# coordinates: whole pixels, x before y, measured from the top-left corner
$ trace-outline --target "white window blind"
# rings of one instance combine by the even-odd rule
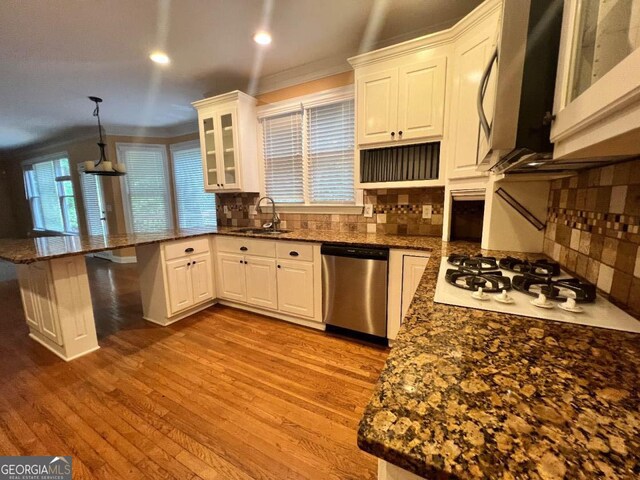
[[[62,156],[57,158],[36,161],[24,167],[24,177],[26,194],[31,207],[34,229],[44,230],[62,233],[78,233],[78,221],[73,187],[70,174],[68,158]]]
[[[305,202],[304,185],[302,134],[302,113],[298,111],[262,119],[265,180],[266,193],[273,198],[276,202],[293,204]]]
[[[164,145],[117,144],[118,160],[126,165],[127,173],[124,177],[124,202],[127,208],[128,230],[134,233],[154,232],[173,228],[171,199],[169,188],[167,168],[166,149]]]
[[[185,142],[187,143],[171,145],[174,185],[178,223],[180,228],[205,227],[216,227],[216,216],[215,195],[204,191],[204,185],[201,152],[197,142]]]
[[[336,203],[353,204],[355,200],[354,179],[354,104],[353,99],[341,102],[309,108],[305,112],[307,116],[307,135],[308,191],[309,203]]]
[[[85,213],[87,224],[87,228],[89,235],[102,235],[105,233],[102,219],[105,213],[102,203],[102,196],[100,180],[100,176],[89,174],[85,174],[83,168],[80,172],[81,184]]]

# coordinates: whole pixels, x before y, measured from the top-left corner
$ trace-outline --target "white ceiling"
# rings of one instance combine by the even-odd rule
[[[447,27],[479,4],[480,0],[100,0],[1,0],[0,8],[0,149],[13,149],[83,127],[95,125],[91,116],[93,105],[86,97],[91,94],[103,97],[101,116],[108,132],[136,131],[149,126],[148,133],[177,131],[186,124],[194,124],[195,114],[189,103],[203,97],[236,89],[256,93],[315,76],[348,70],[346,58],[352,55]],[[267,26],[273,35],[273,43],[267,48],[256,46],[251,35],[262,26]],[[173,60],[169,66],[157,66],[148,60],[149,53],[156,49],[165,50]]]

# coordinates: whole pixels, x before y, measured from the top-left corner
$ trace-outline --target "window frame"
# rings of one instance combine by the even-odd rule
[[[80,235],[80,223],[81,223],[76,196],[76,189],[73,183],[71,161],[67,151],[56,152],[56,153],[39,156],[34,158],[22,161],[21,165],[23,177],[25,196],[29,204],[32,220],[32,229],[39,232],[52,233],[66,235]],[[32,195],[34,189],[33,180],[33,175],[27,172],[33,172],[33,165],[47,162],[53,162],[54,178],[61,216],[62,218],[63,230],[55,230],[47,229],[43,222],[42,226],[37,226],[34,205],[36,198],[39,204],[40,217],[44,223],[44,213],[42,207],[41,195]],[[75,231],[70,229],[70,216],[64,199],[72,198],[73,200],[78,227]],[[64,159],[68,162],[69,170],[69,175],[58,175],[60,166],[56,163]],[[72,195],[65,194],[62,182],[69,181],[72,189]]]
[[[310,203],[309,192],[309,172],[308,143],[307,132],[308,128],[308,109],[342,102],[351,100],[355,102],[355,86],[349,85],[302,96],[263,106],[257,108],[258,132],[258,158],[261,196],[267,195],[266,190],[265,172],[263,119],[270,117],[298,112],[302,112],[302,155],[303,183],[304,203],[292,204],[279,203],[277,207],[278,211],[294,213],[327,213],[360,214],[363,210],[363,190],[355,187],[355,176],[354,180],[354,194],[355,200],[353,204],[337,203]],[[356,135],[354,130],[354,161],[357,154]]]
[[[168,223],[167,229],[174,229],[176,224],[176,219],[174,197],[172,185],[173,181],[171,174],[171,170],[169,167],[169,157],[166,144],[154,143],[116,142],[116,156],[119,163],[124,163],[123,150],[129,147],[151,150],[161,152],[163,159],[163,165],[165,176],[165,190],[166,196],[169,200],[169,207],[167,219]],[[133,225],[132,208],[127,175],[120,177],[121,195],[123,206],[126,230],[129,234],[134,234]]]

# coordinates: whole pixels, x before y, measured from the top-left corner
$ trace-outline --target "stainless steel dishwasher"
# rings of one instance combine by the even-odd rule
[[[326,324],[380,337],[386,337],[388,256],[388,249],[339,246],[326,244],[321,247],[322,259],[323,303],[323,319]]]

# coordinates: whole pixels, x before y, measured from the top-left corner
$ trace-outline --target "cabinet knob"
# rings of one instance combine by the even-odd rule
[[[299,253],[296,251],[290,251],[289,255],[295,257],[299,256]]]
[[[277,265],[277,268],[280,269],[281,267],[281,265]]]
[[[240,263],[242,264],[245,262],[242,260],[240,260]]]
[[[392,131],[391,134],[392,138],[393,137],[395,136],[395,132]]]
[[[244,263],[245,265],[249,263],[245,260]]]
[[[245,246],[243,246],[239,248],[241,249],[239,250],[243,251],[247,251],[249,249]]]
[[[191,265],[191,262],[188,262],[187,265],[187,267]]]
[[[400,137],[401,135],[402,137],[403,132],[401,129],[398,133]]]

